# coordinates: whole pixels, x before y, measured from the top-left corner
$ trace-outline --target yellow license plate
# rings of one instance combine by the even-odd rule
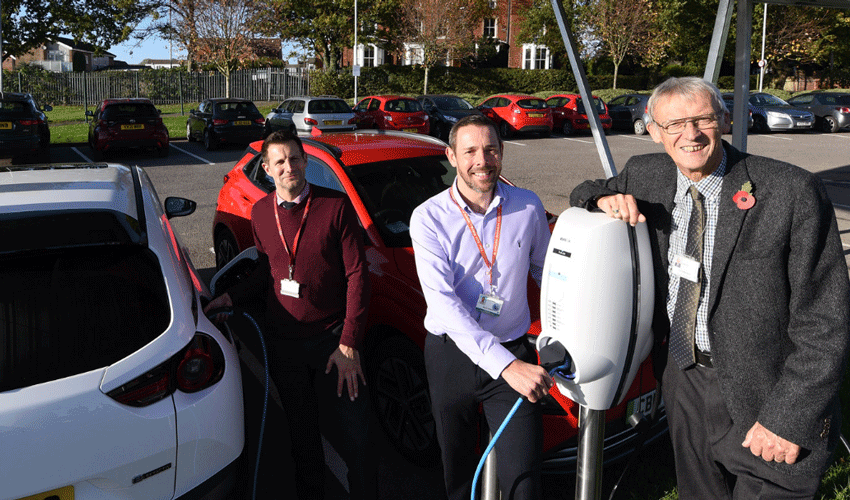
[[[124,124],[126,125],[121,125],[121,130],[143,130],[144,128],[144,124]]]
[[[0,122],[0,129],[5,129],[7,130],[12,129],[12,123],[10,122]]]
[[[324,123],[326,125],[341,125],[343,121],[339,120],[325,120]]]
[[[239,126],[246,126],[251,125],[251,121],[245,120],[241,120],[237,121],[234,121],[233,124]]]
[[[74,486],[67,486],[55,490],[49,491],[19,499],[20,500],[74,500]]]
[[[542,113],[528,113],[528,117],[533,118],[540,118],[544,117],[544,114]]]
[[[404,128],[403,130],[404,132],[417,133],[418,131],[418,129],[416,128]]]

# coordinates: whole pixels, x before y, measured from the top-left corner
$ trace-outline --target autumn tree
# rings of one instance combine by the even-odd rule
[[[152,36],[175,41],[177,45],[187,51],[187,58],[186,71],[192,71],[193,63],[196,59],[197,48],[196,43],[198,39],[197,25],[198,9],[199,0],[172,0],[160,6],[157,12],[157,16],[151,23],[147,29],[140,31],[137,38],[144,39]]]
[[[613,88],[616,88],[619,66],[628,55],[639,58],[647,66],[656,66],[663,60],[670,42],[667,38],[661,35],[662,30],[659,24],[659,9],[654,0],[592,0],[585,5],[586,20],[591,31],[601,42],[605,50],[611,56],[614,66]]]
[[[160,0],[68,0],[60,1],[38,0],[2,0],[2,14],[3,58],[9,55],[20,56],[35,48],[52,41],[59,36],[70,37],[77,41],[91,44],[104,50],[129,38],[135,26],[146,17],[154,12]]]
[[[418,61],[425,69],[423,92],[427,94],[429,71],[435,66],[462,58],[474,52],[475,48],[475,30],[486,16],[493,12],[487,0],[405,0],[402,6],[403,25],[399,27],[401,39],[418,54]]]
[[[195,23],[197,37],[194,41],[195,56],[199,63],[212,63],[219,72],[225,75],[226,89],[226,97],[230,97],[230,73],[239,68],[243,61],[254,60],[256,56],[251,46],[253,35],[251,28],[255,14],[251,0],[196,0]]]
[[[256,26],[259,33],[293,41],[313,51],[322,61],[325,71],[338,71],[341,66],[343,50],[354,46],[354,0],[268,0],[267,4],[258,17]],[[388,50],[394,49],[396,38],[394,29],[398,22],[398,7],[400,0],[358,0],[358,43],[366,44],[374,43]]]
[[[519,23],[519,32],[517,36],[518,43],[533,43],[546,46],[555,58],[564,55],[566,51],[561,32],[556,19],[551,0],[533,0],[524,12]],[[567,0],[563,2],[566,24],[575,36],[578,52],[587,55],[589,50],[587,43],[592,41],[589,37],[581,36],[586,28],[574,1]]]

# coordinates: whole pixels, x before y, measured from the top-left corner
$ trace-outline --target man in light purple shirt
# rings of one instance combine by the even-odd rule
[[[424,325],[429,332],[425,345],[425,361],[438,437],[441,446],[447,495],[451,500],[468,498],[478,458],[475,454],[477,410],[481,403],[490,428],[495,431],[520,396],[534,403],[546,395],[554,381],[536,362],[536,353],[526,335],[531,322],[526,291],[530,271],[539,285],[550,233],[543,205],[535,193],[497,182],[501,171],[502,143],[493,124],[485,117],[473,115],[460,120],[451,131],[446,155],[459,174],[451,188],[429,199],[413,212],[410,227],[418,275],[428,307]],[[537,499],[541,497],[539,462],[542,451],[542,417],[538,405],[525,404],[520,407],[496,445],[499,484],[504,498]]]

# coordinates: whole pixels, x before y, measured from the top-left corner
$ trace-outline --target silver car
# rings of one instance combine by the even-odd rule
[[[765,93],[755,93],[750,95],[749,102],[753,107],[754,128],[760,133],[784,130],[811,130],[814,125],[814,115],[810,112],[793,107],[779,97]]]
[[[343,99],[333,96],[321,96],[315,97],[303,96],[286,99],[266,116],[266,134],[282,129],[294,130],[300,134],[310,134],[315,126],[322,131],[348,131],[356,129],[356,120],[355,115],[351,108]]]

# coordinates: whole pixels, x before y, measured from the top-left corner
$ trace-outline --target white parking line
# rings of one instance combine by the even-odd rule
[[[841,139],[850,140],[850,135],[842,134],[836,134],[832,133],[834,134],[821,134],[821,136],[832,137]]]
[[[209,165],[214,165],[215,163],[194,154],[182,148],[178,147],[173,144],[170,144],[171,147],[178,150],[179,151],[203,162]]]
[[[88,163],[92,163],[92,160],[85,155],[76,147],[71,147],[71,150],[80,156],[84,161]]]
[[[633,135],[626,135],[622,136],[631,139],[639,140],[643,141],[654,142],[652,138],[650,137],[639,136]]]
[[[786,137],[785,137],[778,135],[768,135],[762,134],[761,137],[763,137],[771,139],[782,140],[791,141],[794,139]]]
[[[563,140],[567,140],[571,141],[578,142],[586,144],[593,144],[593,141],[584,140],[580,139],[576,139],[567,137],[564,137]]]

